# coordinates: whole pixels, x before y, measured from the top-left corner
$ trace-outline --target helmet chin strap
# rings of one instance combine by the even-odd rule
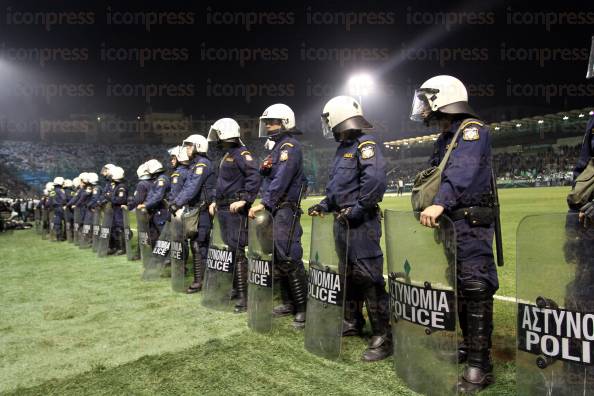
[[[350,130],[343,131],[338,133],[334,132],[333,131],[334,138],[336,142],[343,142],[356,139],[358,137],[362,135],[362,131],[360,130],[348,129]]]

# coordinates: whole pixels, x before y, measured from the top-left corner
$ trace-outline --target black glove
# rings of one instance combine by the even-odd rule
[[[584,224],[586,227],[594,223],[594,201],[591,201],[586,204],[580,208],[580,213],[584,213],[585,217],[584,220]]]
[[[321,213],[325,212],[325,208],[321,205],[319,204],[315,204],[317,205],[314,205],[309,208],[308,209],[308,215],[311,216],[312,216],[314,212]]]
[[[336,218],[341,221],[347,222],[350,218],[351,213],[352,211],[352,207],[349,207],[341,210]]]

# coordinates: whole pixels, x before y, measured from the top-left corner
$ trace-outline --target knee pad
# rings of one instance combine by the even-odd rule
[[[486,282],[483,280],[478,279],[474,280],[464,280],[460,282],[459,286],[459,290],[462,296],[470,300],[479,301],[491,299],[493,297],[494,291],[492,287]]]

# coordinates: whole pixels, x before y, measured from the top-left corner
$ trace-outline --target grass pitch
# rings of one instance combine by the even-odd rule
[[[16,231],[0,237],[0,393],[41,395],[120,394],[353,394],[413,394],[393,373],[391,360],[370,364],[359,361],[366,342],[358,338],[345,338],[343,358],[337,362],[330,362],[304,352],[302,332],[291,329],[289,318],[280,320],[273,335],[265,336],[251,332],[246,326],[246,316],[210,311],[200,306],[200,295],[174,294],[168,280],[142,282],[140,262],[129,262],[123,257],[98,258],[88,250],[81,250],[71,244],[43,241],[32,231]],[[537,188],[500,191],[506,266],[499,270],[501,287],[497,295],[515,297],[515,231],[519,222],[526,214],[564,212],[567,188]],[[496,306],[494,348],[497,383],[482,395],[515,394],[513,354],[514,346],[514,305],[497,299]],[[409,197],[385,197],[383,208],[409,210]],[[310,222],[304,217],[304,247],[307,255]],[[316,202],[317,197],[304,201],[304,209]]]

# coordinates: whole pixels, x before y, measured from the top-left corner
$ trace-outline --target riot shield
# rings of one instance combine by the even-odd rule
[[[190,284],[187,277],[186,268],[186,264],[188,253],[187,243],[184,237],[184,231],[183,216],[172,216],[171,225],[171,246],[170,250],[171,268],[171,282],[172,290],[176,292],[185,292]]]
[[[171,222],[167,221],[163,227],[156,242],[149,255],[143,277],[144,280],[155,280],[165,275],[165,266],[166,262],[169,258],[171,243]]]
[[[53,209],[50,209],[48,214],[49,220],[49,239],[52,241],[57,241],[57,234],[58,230],[56,230],[55,225],[55,213]]]
[[[525,217],[520,223],[517,232],[517,280],[517,343],[516,370],[517,395],[594,395],[594,226],[585,227],[579,222],[578,213],[537,215]]]
[[[125,247],[126,248],[127,260],[130,261],[136,260],[140,257],[139,246],[140,245],[136,244],[136,249],[133,249],[132,239],[133,235],[130,225],[130,221],[129,212],[128,208],[126,206],[122,206],[123,227]]]
[[[92,244],[93,223],[94,215],[89,209],[87,209],[84,216],[82,228],[80,233],[79,248],[84,249],[90,248]]]
[[[42,224],[41,209],[39,208],[35,208],[34,210],[35,230],[37,234],[41,234],[42,230]]]
[[[42,239],[44,240],[48,239],[49,229],[49,213],[48,209],[44,207],[44,208],[41,209],[42,213]]]
[[[444,215],[439,218],[439,228],[432,229],[420,225],[418,213],[385,210],[385,221],[387,256],[389,277],[390,308],[394,346],[394,364],[396,373],[408,387],[416,392],[428,395],[448,395],[457,393],[458,366],[457,353],[458,346],[456,322],[457,318],[456,269],[456,241],[453,223]]]
[[[346,292],[346,271],[348,256],[348,243],[349,233],[348,226],[345,222],[338,220],[332,215],[327,215],[323,217],[312,217],[312,222],[308,279],[308,299],[306,316],[307,318],[304,337],[305,347],[309,352],[328,359],[338,359],[341,353],[342,341],[342,330]]]
[[[101,209],[97,207],[98,208],[95,208],[93,212],[92,239],[92,250],[93,252],[97,252],[97,250],[101,225]]]
[[[68,207],[64,209],[65,227],[66,240],[72,243],[73,241],[73,233],[72,235],[73,228],[72,230],[73,216],[72,211]]]
[[[109,249],[110,238],[112,225],[113,221],[113,209],[111,203],[107,203],[102,209],[102,216],[100,230],[98,238],[97,247],[97,253],[98,257],[103,257],[107,256]]]
[[[143,265],[143,273],[142,278],[145,279],[150,275],[150,268],[149,264],[151,259],[152,254],[152,250],[151,243],[149,235],[149,216],[145,208],[140,210],[136,210],[136,214],[138,235],[138,244]]]
[[[214,218],[207,260],[207,265],[202,293],[202,303],[205,307],[220,310],[229,310],[233,308],[231,303],[233,295],[234,277],[235,266],[239,249],[239,242],[240,234],[245,225],[243,217],[228,211],[219,210]]]
[[[248,224],[248,249],[247,253],[248,265],[248,326],[253,330],[260,333],[266,333],[272,331],[273,287],[274,243],[273,230],[273,216],[268,212],[263,210],[257,213],[255,219],[249,219]]]
[[[80,235],[81,215],[80,208],[76,207],[75,207],[73,211],[73,240],[74,244],[78,246],[80,243]]]

